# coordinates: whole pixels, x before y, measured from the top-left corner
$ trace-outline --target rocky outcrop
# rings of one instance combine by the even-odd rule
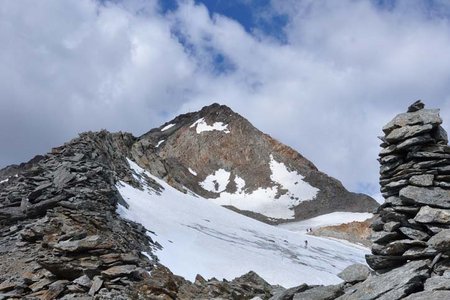
[[[136,284],[149,277],[149,272],[156,260],[151,250],[159,246],[146,235],[146,231],[141,225],[121,219],[115,212],[117,203],[124,203],[114,185],[117,179],[128,180],[132,178],[125,159],[126,151],[135,138],[128,134],[111,134],[104,131],[99,133],[86,133],[62,147],[54,148],[51,153],[21,169],[17,168],[14,175],[1,185],[0,193],[0,298],[55,299],[73,299],[84,295],[101,299],[126,299],[129,290]]]
[[[1,184],[0,195],[0,299],[194,299],[250,299],[257,296],[263,299],[268,299],[281,288],[272,286],[252,272],[228,282],[215,279],[205,280],[199,275],[194,283],[173,274],[159,263],[153,252],[160,247],[158,243],[151,240],[143,226],[121,218],[116,214],[117,204],[127,205],[114,186],[120,179],[139,188],[139,182],[135,181],[125,157],[132,156],[131,151],[135,138],[128,134],[103,132],[87,133],[61,147],[55,148],[41,159],[22,169],[18,167],[9,179]],[[157,188],[156,182],[148,182]]]

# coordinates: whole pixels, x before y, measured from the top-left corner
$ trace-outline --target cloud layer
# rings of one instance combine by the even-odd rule
[[[380,128],[396,114],[403,111],[415,99],[423,99],[428,106],[441,108],[445,128],[450,129],[450,27],[446,3],[437,1],[431,6],[425,1],[396,1],[387,6],[380,6],[368,1],[276,1],[256,13],[262,19],[280,15],[286,18],[286,25],[275,36],[257,28],[250,29],[225,16],[209,12],[205,6],[189,1],[180,1],[177,9],[163,13],[158,1],[129,1],[99,2],[91,0],[9,1],[0,4],[0,83],[0,166],[20,162],[74,137],[79,131],[103,129],[129,131],[139,135],[181,113],[198,109],[213,102],[226,104],[247,118],[257,127],[296,149],[314,162],[320,169],[341,180],[351,191],[377,192],[378,167],[377,158]]]

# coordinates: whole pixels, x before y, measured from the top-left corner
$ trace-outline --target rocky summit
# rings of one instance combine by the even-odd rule
[[[159,177],[181,190],[189,190],[216,203],[268,223],[277,223],[304,219],[336,211],[363,212],[372,212],[378,205],[376,201],[366,195],[348,192],[339,181],[319,171],[314,164],[293,149],[279,142],[255,128],[250,122],[226,106],[214,104],[197,112],[181,115],[158,128],[153,129],[139,138],[132,147],[133,159]]]

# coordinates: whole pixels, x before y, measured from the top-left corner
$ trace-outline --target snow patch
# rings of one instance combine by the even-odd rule
[[[237,175],[236,175],[234,180],[236,185],[237,191],[236,193],[240,194],[243,193],[245,185],[246,184],[244,179],[240,177]]]
[[[166,140],[161,140],[157,143],[156,148],[157,148]]]
[[[192,128],[196,126],[196,131],[198,135],[202,132],[207,131],[212,131],[216,130],[217,131],[221,131],[225,133],[229,133],[231,132],[227,129],[228,125],[221,122],[214,122],[212,126],[207,124],[203,117],[195,122],[189,127]]]
[[[144,173],[163,187],[160,195],[150,187],[145,186],[145,180],[140,181],[145,187],[142,191],[123,182],[118,183],[117,188],[129,205],[128,209],[119,205],[117,211],[123,217],[142,224],[156,235],[151,238],[162,245],[162,249],[155,252],[162,264],[170,268],[175,274],[183,276],[193,282],[197,273],[207,278],[215,277],[229,280],[253,270],[271,284],[279,284],[287,288],[303,283],[312,284],[335,284],[342,281],[335,275],[352,263],[365,263],[364,254],[369,253],[366,249],[319,237],[309,236],[303,233],[295,233],[248,218],[217,205],[204,198],[198,198],[180,192],[162,180],[145,171],[129,159],[130,166],[136,174]],[[307,238],[309,247],[305,248],[303,243]]]
[[[188,168],[189,172],[195,176],[197,176],[197,173],[193,170],[190,168]]]
[[[161,131],[165,131],[171,128],[177,124],[169,124],[167,125],[161,129]]]
[[[9,181],[9,178],[7,178],[5,179],[0,181],[0,184],[5,183]]]
[[[271,154],[270,159],[270,167],[272,174],[270,177],[274,184],[272,187],[264,188],[260,188],[250,193],[245,193],[242,189],[245,185],[245,181],[237,175],[235,181],[238,189],[236,193],[222,192],[218,198],[209,200],[219,205],[228,205],[233,206],[241,210],[245,210],[259,213],[271,218],[288,219],[294,218],[294,212],[291,208],[303,201],[313,200],[320,190],[303,181],[303,176],[295,171],[289,171],[284,164],[276,161]],[[286,193],[277,198],[280,189],[288,191]],[[214,192],[221,192],[219,191],[210,190]],[[242,188],[239,188],[242,184]]]
[[[277,226],[281,228],[296,232],[305,232],[309,228],[317,228],[327,226],[332,226],[341,224],[348,223],[355,221],[364,221],[368,219],[373,217],[373,214],[369,213],[338,212],[334,212],[327,214],[321,215],[316,217],[300,221],[287,223],[278,225]]]
[[[216,193],[220,193],[224,191],[229,182],[229,180],[231,173],[223,169],[220,169],[214,172],[214,173],[207,176],[204,181],[200,182],[200,186],[206,190],[212,192]]]

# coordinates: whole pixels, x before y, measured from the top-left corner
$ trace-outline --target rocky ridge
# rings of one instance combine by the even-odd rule
[[[139,138],[127,133],[88,132],[42,156],[38,156],[27,163],[8,167],[0,171],[0,299],[250,299],[257,296],[263,299],[288,299],[300,290],[313,292],[315,287],[303,285],[297,289],[286,290],[281,287],[270,285],[253,272],[230,281],[213,279],[205,280],[199,275],[194,283],[173,274],[160,264],[153,252],[161,246],[149,237],[148,232],[142,225],[121,218],[116,211],[118,204],[128,206],[117,190],[116,185],[120,180],[140,189],[140,183],[135,179],[126,159],[131,158],[157,176],[183,191],[194,186],[189,184],[188,169],[175,156],[167,154],[172,150],[167,146],[165,154],[159,152],[154,135],[173,134],[160,128]],[[318,172],[314,166],[295,151],[265,136],[265,143],[272,144],[279,158],[286,155],[311,173]],[[178,120],[190,118],[211,118],[223,111],[230,113],[226,107],[214,105],[196,113],[180,116]],[[339,182],[320,173],[318,178],[326,178],[353,203],[358,197],[347,192]],[[147,184],[157,190],[161,187],[150,178],[146,178]],[[232,115],[242,123],[243,117]],[[368,201],[363,206],[363,210],[368,210]],[[177,135],[167,136],[168,142]],[[356,203],[351,209],[360,209]]]
[[[0,186],[0,299],[37,299],[41,300],[64,299],[250,299],[258,295],[265,299],[271,297],[274,291],[281,291],[282,287],[273,287],[252,271],[232,281],[206,280],[199,275],[194,283],[173,274],[161,264],[152,252],[161,245],[151,239],[142,225],[123,219],[116,213],[117,204],[127,205],[116,190],[115,183],[120,180],[136,186],[140,185],[132,175],[126,160],[130,155],[131,144],[136,140],[130,134],[101,131],[97,133],[88,132],[37,160],[26,164],[25,168],[16,168],[7,181],[3,180]],[[158,185],[148,178],[148,184]]]

